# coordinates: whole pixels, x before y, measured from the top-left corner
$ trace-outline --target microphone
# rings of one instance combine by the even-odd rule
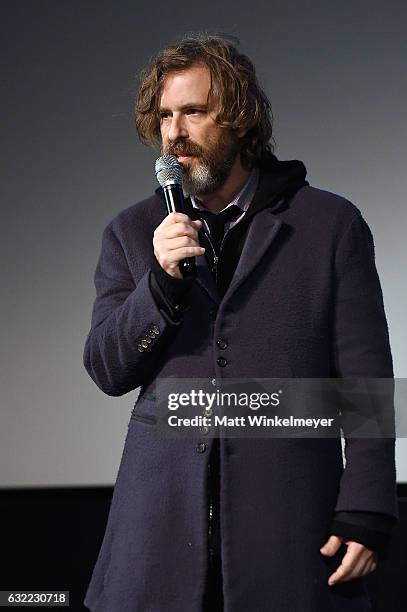
[[[183,172],[182,167],[175,156],[166,154],[156,159],[155,167],[156,177],[164,192],[167,214],[174,212],[181,212],[185,214],[184,198],[182,188],[182,176]],[[183,277],[194,273],[196,268],[195,257],[190,257],[179,261],[178,267]]]

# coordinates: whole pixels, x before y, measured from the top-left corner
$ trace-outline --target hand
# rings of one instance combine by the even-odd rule
[[[347,581],[367,574],[375,570],[377,566],[377,553],[366,547],[362,544],[337,536],[331,535],[325,544],[320,549],[321,553],[328,556],[333,556],[339,549],[343,541],[347,545],[348,549],[344,556],[340,565],[333,574],[329,577],[328,582],[329,585]]]
[[[171,212],[154,231],[153,243],[155,256],[161,266],[167,273],[176,278],[183,278],[178,266],[180,261],[186,258],[201,255],[205,252],[205,248],[199,245],[198,232],[202,224],[202,220],[191,220],[186,214],[178,212]]]

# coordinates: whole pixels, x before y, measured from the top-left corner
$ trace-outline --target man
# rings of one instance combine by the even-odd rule
[[[182,166],[186,211],[165,216],[162,191],[120,212],[106,227],[95,277],[97,294],[84,353],[85,369],[107,395],[118,396],[141,387],[128,430],[105,535],[84,603],[93,611],[192,612],[207,610],[258,612],[358,611],[371,609],[362,578],[376,568],[397,517],[393,439],[347,439],[344,470],[340,439],[249,439],[204,437],[169,439],[155,436],[157,405],[156,382],[158,378],[198,378],[210,380],[216,389],[223,378],[266,378],[393,377],[388,334],[370,230],[356,206],[337,195],[310,187],[301,161],[281,162],[272,154],[271,106],[256,77],[253,64],[228,37],[198,35],[186,37],[160,52],[144,75],[136,105],[136,124],[141,140],[176,156]],[[196,273],[183,278],[177,264],[187,257],[196,257]]]

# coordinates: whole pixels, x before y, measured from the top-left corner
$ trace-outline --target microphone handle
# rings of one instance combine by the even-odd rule
[[[183,193],[180,185],[175,183],[168,184],[163,187],[167,212],[168,215],[172,212],[180,212],[187,214],[185,210]],[[180,271],[183,277],[190,275],[195,273],[196,269],[195,257],[190,257],[182,260],[181,259],[178,265]]]

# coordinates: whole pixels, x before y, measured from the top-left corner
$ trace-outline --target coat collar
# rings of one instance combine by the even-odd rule
[[[228,300],[244,281],[254,270],[278,234],[283,223],[283,221],[275,216],[267,209],[259,212],[254,218],[248,229],[242,252],[236,269],[223,299]],[[221,300],[216,285],[215,280],[207,264],[205,255],[201,255],[196,258],[197,274],[196,281],[215,303],[219,304]]]

